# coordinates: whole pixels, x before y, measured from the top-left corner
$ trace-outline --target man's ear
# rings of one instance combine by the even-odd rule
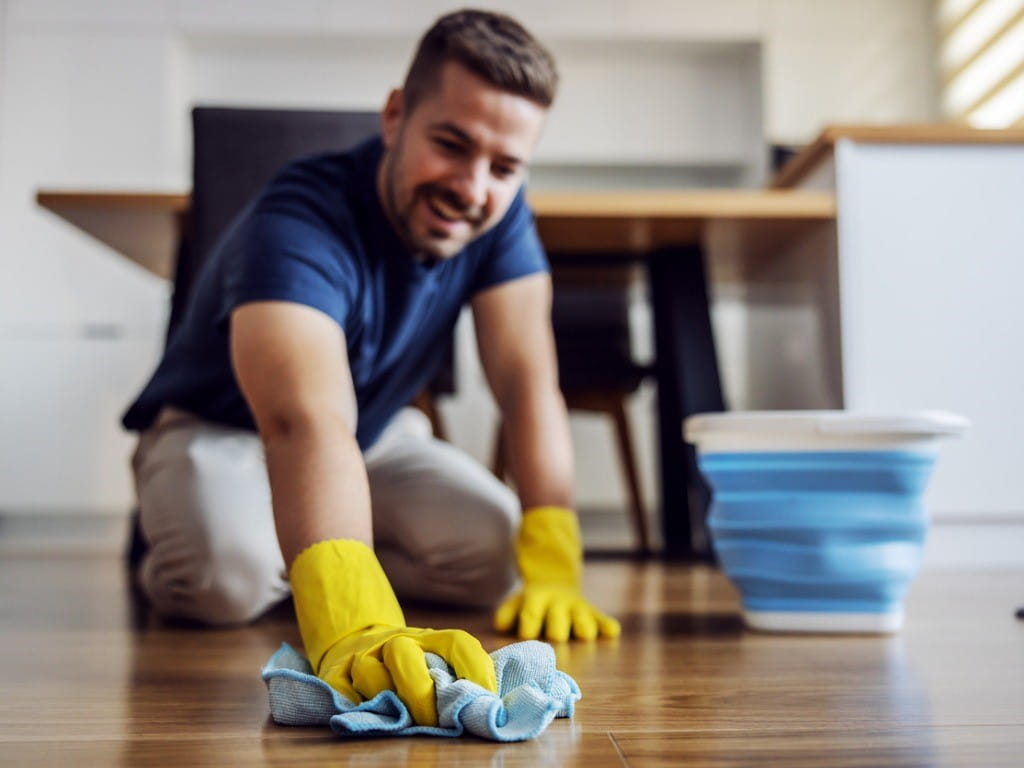
[[[383,144],[386,148],[390,148],[393,143],[399,127],[405,113],[404,95],[402,89],[391,89],[381,115],[381,128]]]

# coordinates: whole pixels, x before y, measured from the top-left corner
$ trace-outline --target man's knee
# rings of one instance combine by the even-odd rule
[[[517,577],[514,553],[514,543],[518,530],[520,515],[518,500],[510,491],[507,496],[500,495],[481,501],[472,509],[466,509],[466,519],[442,535],[405,549],[404,558],[412,567],[402,571],[411,571],[412,578],[402,578],[395,588],[412,596],[472,607],[491,607],[506,596],[515,585]]]
[[[213,626],[229,626],[247,623],[257,618],[288,594],[280,562],[254,552],[239,550],[222,551],[205,557],[190,557],[190,561],[161,559],[160,552],[151,550],[143,561],[140,574],[141,583],[157,612],[162,616],[187,619]]]
[[[518,498],[509,490],[508,494],[496,495],[482,504],[470,527],[474,533],[467,537],[470,544],[479,547],[482,557],[494,559],[510,559],[514,551],[514,545],[521,519],[521,512]]]
[[[516,585],[518,578],[513,556],[509,556],[493,559],[475,574],[471,571],[467,573],[464,585],[464,593],[459,603],[468,607],[488,608],[497,605]]]
[[[253,620],[287,594],[284,568],[273,527],[269,488],[257,436],[195,421],[153,433],[140,444],[135,463],[142,533],[149,549],[140,566],[140,584],[160,614],[215,625],[241,624]]]
[[[514,553],[514,539],[518,526],[512,521],[496,517],[490,521],[486,534],[481,536],[480,540],[471,542],[471,551],[466,553],[461,576],[463,594],[459,602],[467,606],[480,607],[490,607],[507,595],[514,586],[517,578]]]

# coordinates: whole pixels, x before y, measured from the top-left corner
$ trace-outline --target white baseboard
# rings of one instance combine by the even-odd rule
[[[937,517],[930,527],[924,553],[923,569],[1024,569],[1024,514],[966,515],[945,515]],[[127,531],[127,510],[104,512],[77,510],[43,513],[38,510],[4,510],[0,515],[0,554],[50,551],[55,548],[98,553],[104,552],[119,553],[123,547]],[[628,517],[623,510],[582,510],[581,521],[584,541],[590,550],[627,550],[634,545]],[[660,541],[658,519],[652,517],[649,521],[653,540]]]
[[[1024,568],[1024,514],[942,516],[934,521],[929,531],[924,554],[923,569],[958,568]]]
[[[23,509],[15,511],[3,510],[0,514],[0,556],[11,555],[50,555],[54,554],[119,555],[124,549],[128,532],[128,517],[126,512],[104,512],[66,509],[53,512]]]

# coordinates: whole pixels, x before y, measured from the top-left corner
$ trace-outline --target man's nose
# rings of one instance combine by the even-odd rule
[[[486,207],[489,191],[488,187],[489,181],[489,164],[484,161],[476,161],[465,164],[458,175],[455,186],[455,190],[459,196],[460,201],[465,208],[478,214]]]

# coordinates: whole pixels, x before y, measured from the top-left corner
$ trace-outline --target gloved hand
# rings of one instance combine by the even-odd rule
[[[350,540],[321,541],[301,552],[292,565],[290,577],[299,627],[308,660],[318,676],[355,704],[372,698],[383,690],[395,691],[408,708],[417,725],[438,725],[435,684],[429,674],[424,653],[430,651],[444,658],[459,678],[466,678],[495,693],[497,688],[494,664],[477,639],[465,631],[408,628],[394,592],[374,552],[362,542]]]
[[[584,640],[592,640],[599,636],[616,637],[620,634],[619,622],[593,607],[581,593],[582,547],[577,519],[573,511],[560,507],[538,507],[525,511],[516,547],[517,560],[523,583],[522,591],[504,602],[498,609],[494,618],[495,630],[508,633],[518,624],[517,632],[520,639],[538,639],[543,631],[548,641],[566,641],[571,635]]]

